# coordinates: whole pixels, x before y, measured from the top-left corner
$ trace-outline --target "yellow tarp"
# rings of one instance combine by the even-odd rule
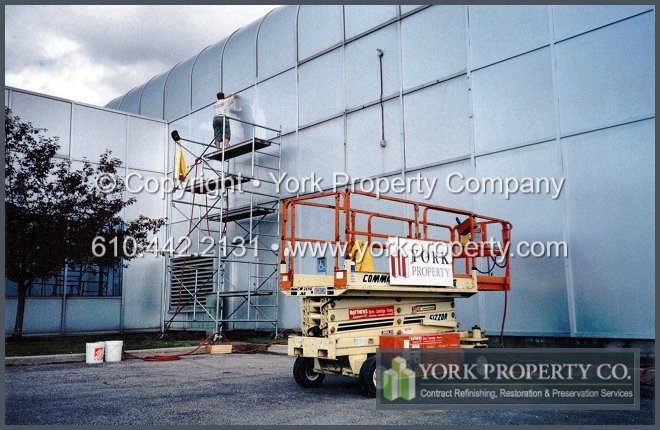
[[[351,259],[355,262],[356,266],[355,271],[376,272],[375,267],[370,250],[367,243],[363,240],[355,240],[355,242],[350,252]]]
[[[175,171],[174,176],[176,180],[182,181],[185,179],[188,173],[188,168],[184,156],[183,149],[179,141],[177,141],[177,150],[175,166]]]

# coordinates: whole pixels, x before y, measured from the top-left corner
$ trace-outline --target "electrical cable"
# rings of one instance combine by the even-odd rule
[[[501,325],[500,338],[500,346],[503,350],[505,349],[504,336],[504,330],[507,312],[508,298],[508,292],[505,288],[504,293],[504,303],[502,321]]]
[[[128,357],[152,362],[173,361],[180,360],[182,357],[193,354],[197,351],[213,337],[218,334],[222,335],[222,332],[214,332],[205,339],[196,347],[190,351],[181,354],[165,355],[139,356],[123,351],[121,352]]]
[[[655,366],[653,365],[640,370],[640,383],[644,384],[645,385],[653,385],[652,383],[646,382],[644,381],[644,377],[648,371],[655,370]]]
[[[492,272],[494,268],[492,268],[488,271],[482,271],[475,266],[474,267],[473,265],[472,270],[478,271],[476,272],[486,275],[492,275]]]
[[[378,54],[379,58],[380,76],[380,98],[381,120],[381,145],[384,145],[385,139],[384,116],[384,107],[383,100],[384,94],[383,71],[383,67],[382,58],[384,54],[381,49],[377,49]]]
[[[210,340],[217,335],[222,336],[229,344],[231,341],[225,333],[221,331],[212,333],[193,349],[185,353],[168,355],[161,355],[141,356],[129,353],[126,351],[121,351],[124,356],[149,362],[155,362],[176,361],[186,356],[194,354],[196,352]],[[253,353],[264,350],[273,345],[281,345],[286,344],[286,342],[278,341],[273,341],[259,346],[253,349],[240,351],[232,347],[232,353]],[[284,333],[292,333],[299,335],[300,333],[292,329],[285,329],[276,334],[276,338],[280,336]]]

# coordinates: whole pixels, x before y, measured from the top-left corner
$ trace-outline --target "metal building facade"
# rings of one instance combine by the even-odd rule
[[[438,178],[440,185],[429,201],[511,220],[513,241],[567,241],[569,258],[514,258],[505,333],[515,335],[652,339],[655,335],[654,210],[655,73],[654,42],[654,6],[283,6],[108,104],[108,108],[161,119],[193,140],[212,141],[211,108],[217,90],[240,94],[237,114],[243,119],[283,130],[282,171],[299,178],[315,173],[329,179],[335,171],[363,177],[424,176]],[[452,171],[468,177],[540,176],[565,177],[565,189],[556,201],[547,196],[474,194],[452,194],[442,185]],[[466,328],[476,323],[491,333],[499,331],[503,305],[502,294],[488,293],[457,302],[457,317]],[[298,327],[300,315],[298,299],[280,297],[280,327]],[[386,147],[380,147],[380,88],[377,49],[383,50],[383,101]],[[125,314],[134,317],[160,300],[160,291],[147,301],[126,300]],[[172,174],[174,147],[168,139],[166,174]],[[324,227],[303,219],[298,227],[303,233]],[[250,138],[250,130],[237,128],[232,139]],[[313,273],[314,261],[307,259],[299,267]],[[173,219],[172,231],[182,220]]]
[[[94,164],[106,149],[112,150],[111,156],[123,160],[123,166],[117,170],[125,178],[131,173],[161,181],[165,176],[167,125],[162,121],[11,88],[5,88],[5,105],[24,122],[32,122],[35,127],[48,129],[46,135],[59,137],[60,150],[56,153],[56,161],[69,158],[73,169],[81,168],[84,157]],[[121,296],[96,296],[74,295],[67,293],[69,282],[65,271],[63,282],[53,293],[35,295],[26,298],[24,334],[45,334],[150,330],[160,330],[164,274],[164,262],[162,257],[134,258],[122,272]],[[141,214],[154,218],[165,217],[167,203],[156,194],[131,193],[126,197],[136,197],[136,203],[124,209],[121,215],[125,220],[133,220]],[[5,333],[11,334],[15,325],[17,299],[7,284],[8,293],[5,299]],[[136,183],[131,189],[137,190],[140,184]]]

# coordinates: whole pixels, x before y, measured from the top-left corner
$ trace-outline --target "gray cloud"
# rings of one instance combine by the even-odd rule
[[[8,85],[96,104],[103,104],[199,52],[207,46],[222,40],[238,28],[246,25],[265,14],[276,6],[61,6],[5,6],[5,80]]]

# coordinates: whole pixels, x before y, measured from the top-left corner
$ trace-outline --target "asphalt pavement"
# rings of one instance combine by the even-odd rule
[[[375,400],[363,396],[356,379],[329,375],[320,388],[304,390],[295,384],[291,372],[294,358],[273,354],[192,355],[179,361],[163,362],[147,362],[135,359],[97,365],[81,363],[64,363],[47,365],[9,366],[5,368],[6,424],[73,424],[92,425],[127,424],[178,425],[201,424],[395,424],[400,425],[497,424],[653,424],[655,411],[652,391],[645,390],[639,411],[494,411],[486,410],[406,411],[377,410]]]

